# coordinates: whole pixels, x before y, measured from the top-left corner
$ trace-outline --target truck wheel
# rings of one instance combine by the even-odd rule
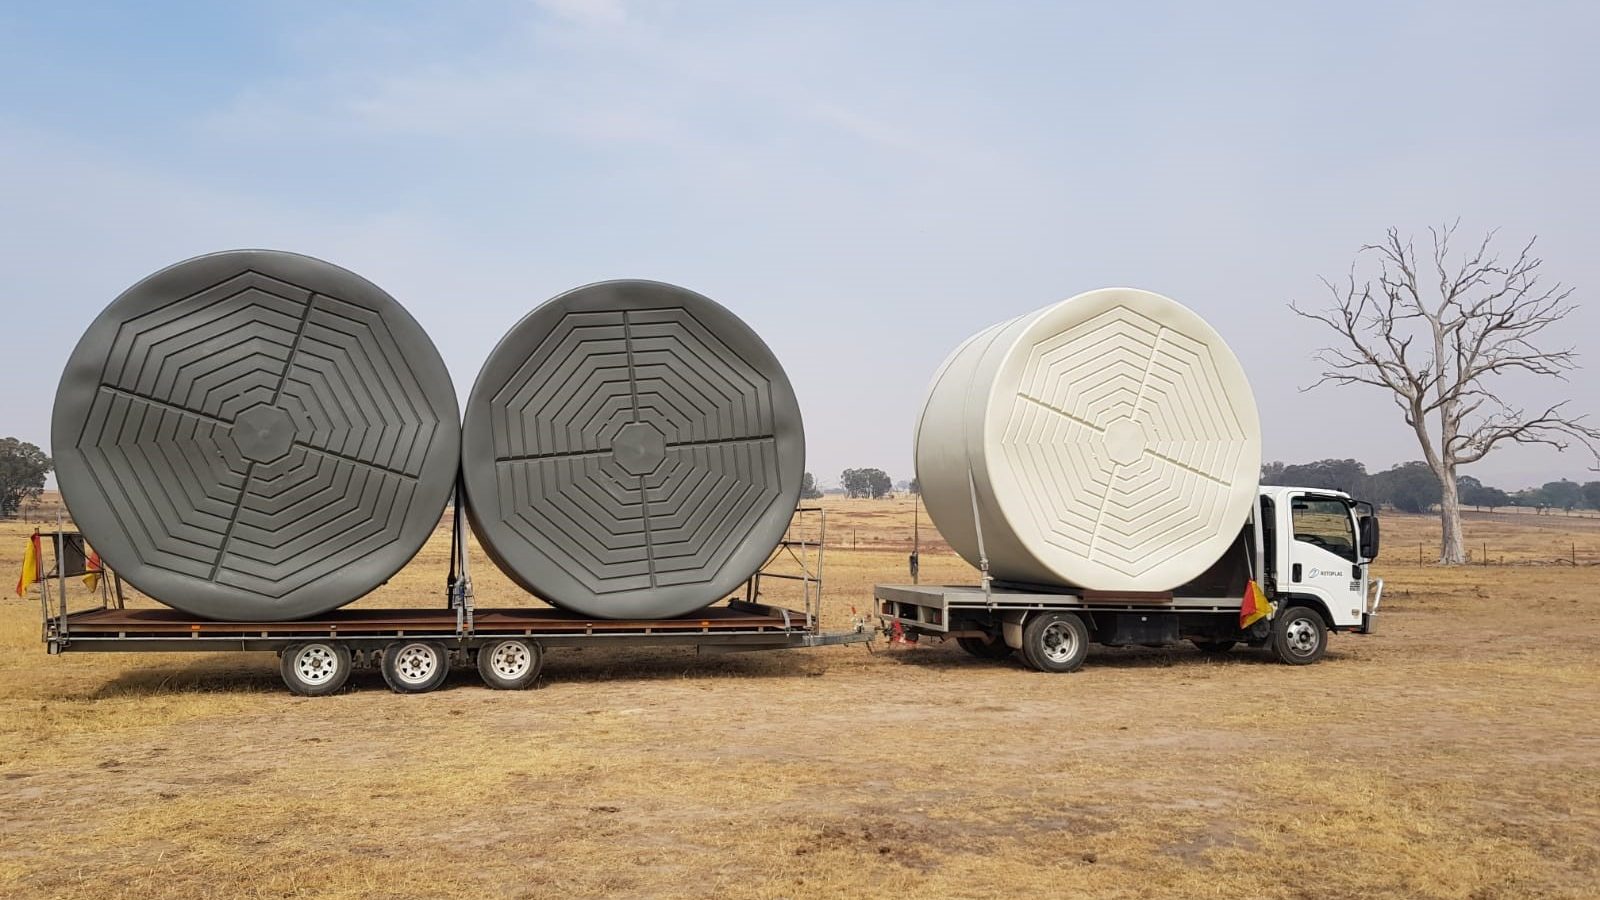
[[[442,684],[448,673],[449,665],[449,654],[443,646],[434,642],[412,641],[398,641],[390,644],[384,650],[381,668],[384,680],[392,690],[398,693],[423,693],[434,690]]]
[[[1229,652],[1238,642],[1233,640],[1193,640],[1192,643],[1203,653],[1210,655],[1220,655]]]
[[[1274,620],[1269,645],[1272,653],[1281,662],[1292,665],[1308,665],[1321,659],[1326,649],[1326,626],[1320,614],[1311,608],[1303,606],[1292,606]]]
[[[507,690],[518,690],[526,688],[533,684],[542,669],[542,651],[538,643],[519,639],[499,639],[485,642],[477,652],[477,668],[485,684],[492,689]]]
[[[957,645],[968,654],[979,659],[990,660],[1002,660],[1010,657],[1014,651],[1003,640],[996,636],[993,640],[986,642],[980,638],[972,637],[961,637],[956,639]]]
[[[1072,672],[1081,666],[1088,652],[1089,632],[1082,619],[1074,613],[1043,613],[1029,620],[1023,631],[1022,656],[1029,666],[1041,672],[1054,673]]]
[[[335,642],[314,641],[292,644],[283,650],[280,659],[280,675],[290,691],[299,696],[324,696],[338,691],[347,681],[353,667],[351,651],[344,644]]]

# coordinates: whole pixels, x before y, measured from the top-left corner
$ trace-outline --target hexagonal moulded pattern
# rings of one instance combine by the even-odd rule
[[[556,297],[525,317],[494,349],[469,397],[463,428],[463,469],[471,524],[490,557],[522,587],[552,603],[595,618],[663,617],[693,612],[731,593],[761,565],[783,535],[798,497],[804,462],[803,428],[791,385],[770,350],[742,321],[711,300],[682,288],[649,281],[614,281],[583,287]]]
[[[218,253],[191,259],[150,276],[118,297],[89,327],[68,362],[56,399],[52,429],[59,483],[74,520],[110,566],[151,597],[199,616],[244,621],[283,620],[318,614],[355,600],[392,576],[416,553],[436,525],[450,494],[459,460],[458,408],[446,368],[426,334],[395,300],[361,277],[320,260],[288,253],[255,250]]]
[[[1200,575],[1232,545],[1255,499],[1261,434],[1251,391],[1237,359],[1214,330],[1191,311],[1160,295],[1129,289],[1107,289],[1083,294],[988,330],[961,346],[940,371],[919,424],[917,462],[925,502],[944,536],[970,560],[979,556],[972,511],[977,503],[992,574],[1007,580],[1105,590],[1168,591]]]

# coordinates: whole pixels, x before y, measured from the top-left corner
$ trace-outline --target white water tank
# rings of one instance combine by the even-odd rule
[[[1262,438],[1254,398],[1239,361],[1215,330],[1191,310],[1164,296],[1130,288],[1094,290],[983,330],[960,345],[937,371],[916,429],[915,462],[924,502],[937,528],[955,550],[975,566],[986,552],[992,579],[1114,592],[1166,592],[1197,577],[1230,549],[1256,500]]]

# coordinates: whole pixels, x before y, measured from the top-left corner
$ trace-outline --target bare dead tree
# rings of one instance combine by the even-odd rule
[[[1306,391],[1325,384],[1374,386],[1388,392],[1419,441],[1424,460],[1440,481],[1442,537],[1439,560],[1443,565],[1466,562],[1457,485],[1458,467],[1479,461],[1497,447],[1510,443],[1541,444],[1564,450],[1576,442],[1600,462],[1600,430],[1565,412],[1566,400],[1550,404],[1534,415],[1503,401],[1493,387],[1496,377],[1517,373],[1560,379],[1578,366],[1574,349],[1541,350],[1537,342],[1574,310],[1572,287],[1541,283],[1542,259],[1532,254],[1535,239],[1529,240],[1512,260],[1494,251],[1495,231],[1453,261],[1451,245],[1458,223],[1431,229],[1432,251],[1423,273],[1412,242],[1390,228],[1383,243],[1361,247],[1343,284],[1321,279],[1334,299],[1330,308],[1309,312],[1291,302],[1294,313],[1326,325],[1340,337],[1339,345],[1321,349],[1315,357],[1327,368]],[[1357,275],[1370,260],[1376,262],[1376,281]],[[1437,276],[1437,285],[1423,283]]]

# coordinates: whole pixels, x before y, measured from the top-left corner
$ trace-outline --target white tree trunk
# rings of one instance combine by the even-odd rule
[[[1454,467],[1447,464],[1444,471],[1440,473],[1441,489],[1440,514],[1442,530],[1439,564],[1458,565],[1466,562],[1466,554],[1461,522],[1460,504]]]

